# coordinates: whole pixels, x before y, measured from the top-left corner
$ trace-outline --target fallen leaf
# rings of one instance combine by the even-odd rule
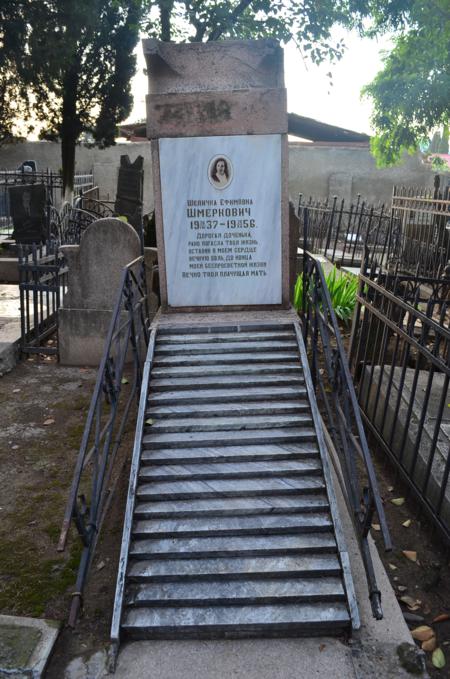
[[[52,418],[50,418],[48,419],[43,422],[43,425],[47,426],[52,424],[56,421]]]
[[[104,561],[102,561],[96,566],[96,570],[98,571],[104,568],[105,566],[105,565]]]
[[[424,641],[421,646],[422,650],[426,651],[427,652],[432,652],[436,649],[437,643],[436,637],[434,636],[428,640]]]
[[[380,531],[381,530],[381,526],[378,524],[373,524],[372,523],[371,528],[376,531]]]
[[[433,652],[432,657],[432,663],[437,669],[441,669],[445,666],[446,662],[445,656],[444,655],[442,649],[438,648]]]
[[[450,615],[447,613],[442,613],[435,617],[432,622],[435,623],[439,623],[450,619]]]
[[[402,526],[407,528],[410,527],[411,523],[412,523],[411,519],[410,519],[406,520],[406,521],[402,523]]]
[[[421,604],[421,601],[412,597],[408,595],[403,595],[405,596],[400,597],[400,601],[407,605],[408,609],[412,611],[418,610]]]
[[[401,497],[399,498],[395,498],[391,500],[391,503],[395,505],[396,506],[402,506],[405,502],[405,498]]]
[[[407,591],[407,586],[399,585],[398,585],[397,590],[398,588],[398,591],[402,593]]]
[[[88,372],[88,369],[86,368],[80,368],[80,370],[78,370],[82,373],[84,373]]]
[[[426,625],[422,625],[412,630],[411,633],[412,637],[417,640],[423,642],[427,641],[436,635],[435,634],[434,630],[430,627]]]
[[[387,488],[389,492],[393,492],[394,488],[394,486],[388,486],[388,488]]]
[[[121,380],[121,384],[127,384],[129,383],[128,379],[127,379],[123,377]]]
[[[153,424],[153,420],[152,419],[148,419],[144,421],[146,422],[144,423],[151,425]]]
[[[404,550],[402,552],[405,557],[409,560],[413,562],[417,562],[417,553],[416,551]]]
[[[18,393],[22,390],[19,388],[15,388],[17,389],[13,389],[12,392],[13,393]]]
[[[319,645],[319,651],[321,652],[326,648],[326,644],[323,644],[323,643]]]
[[[393,571],[397,570],[398,568],[398,567],[391,563],[389,563],[389,568]]]

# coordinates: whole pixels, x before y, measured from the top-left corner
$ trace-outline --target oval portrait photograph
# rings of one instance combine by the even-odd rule
[[[220,190],[228,187],[233,179],[233,170],[231,162],[229,158],[223,155],[217,155],[212,158],[208,166],[208,178],[211,185]]]

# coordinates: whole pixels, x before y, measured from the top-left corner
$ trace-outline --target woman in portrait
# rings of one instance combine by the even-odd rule
[[[211,173],[211,178],[218,188],[224,187],[228,184],[229,180],[229,173],[227,161],[223,158],[219,156],[215,162],[212,168]]]

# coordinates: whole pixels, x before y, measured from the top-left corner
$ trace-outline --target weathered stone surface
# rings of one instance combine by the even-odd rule
[[[153,39],[147,39],[142,41],[146,60],[149,83],[149,90],[151,94],[233,90],[255,88],[284,88],[283,52],[278,43],[270,39],[254,41],[250,40],[231,40],[202,43],[177,44],[161,42]]]
[[[152,95],[147,96],[147,136],[151,139],[162,137],[192,137],[210,135],[227,135],[232,134],[249,135],[287,133],[286,90],[272,89],[251,89],[238,91],[177,93]]]
[[[128,224],[112,217],[95,221],[86,229],[79,246],[62,246],[61,250],[68,262],[69,272],[69,290],[64,300],[64,308],[85,309],[96,309],[111,310],[114,306],[123,268],[140,255],[140,243],[137,232]]]

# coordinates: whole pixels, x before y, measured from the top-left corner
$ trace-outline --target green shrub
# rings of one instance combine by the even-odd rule
[[[325,278],[326,283],[329,291],[332,305],[337,317],[344,322],[348,322],[352,317],[356,302],[356,298],[358,287],[358,278],[350,274],[344,272],[340,272],[334,267]],[[301,311],[303,304],[303,276],[301,273],[297,279],[294,290],[294,297],[293,304],[297,311]]]

